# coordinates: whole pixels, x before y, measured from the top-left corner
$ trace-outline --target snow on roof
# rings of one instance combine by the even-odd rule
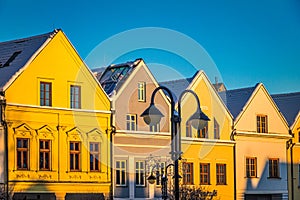
[[[13,79],[24,66],[27,62],[33,55],[44,43],[48,38],[53,36],[57,31],[58,30],[48,33],[40,35],[30,37],[22,39],[15,40],[4,42],[0,42],[0,91],[3,91],[3,87],[12,79]]]
[[[232,90],[222,91],[224,92],[219,92],[219,94],[225,104],[235,119],[238,116],[243,109],[248,100],[251,96],[257,86],[257,85],[253,87],[241,88]]]
[[[300,92],[296,92],[294,93],[276,94],[271,95],[271,96],[277,105],[281,113],[283,114],[287,121],[290,127],[294,122],[300,109]]]

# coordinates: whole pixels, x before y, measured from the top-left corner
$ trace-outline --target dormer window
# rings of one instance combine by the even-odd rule
[[[257,133],[268,133],[268,126],[267,119],[267,115],[257,115]]]

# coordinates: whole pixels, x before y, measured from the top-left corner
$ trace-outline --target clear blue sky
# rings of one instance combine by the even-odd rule
[[[212,0],[206,1],[202,0],[186,1],[155,0],[147,1],[126,1],[122,0],[110,1],[74,1],[55,0],[47,1],[29,0],[25,1],[13,0],[0,0],[0,42],[49,32],[56,28],[61,28],[73,44],[84,60],[98,44],[119,33],[136,28],[149,27],[159,27],[177,31],[197,41],[206,51],[216,65],[227,88],[232,89],[242,87],[253,86],[258,82],[263,82],[270,93],[279,93],[300,91],[300,0]],[[184,65],[191,64],[182,58],[176,58],[177,54],[170,57],[169,53],[160,50],[146,49],[146,50],[130,52],[115,61],[120,62],[141,57],[145,59],[146,63],[157,63],[173,67],[184,74],[185,69]],[[105,62],[105,57],[99,59]],[[109,51],[105,54],[109,56]]]

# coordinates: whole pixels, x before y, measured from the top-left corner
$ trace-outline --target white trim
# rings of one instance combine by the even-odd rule
[[[123,147],[132,147],[137,148],[135,147],[148,148],[157,148],[161,149],[163,148],[167,149],[171,147],[167,145],[160,146],[153,144],[153,146],[149,145],[143,145],[145,144],[140,145],[136,144],[121,144],[115,143],[114,146]]]
[[[89,74],[94,80],[101,89],[103,93],[109,101],[111,101],[110,97],[106,93],[97,79],[96,76],[94,76],[92,71],[91,70],[84,61],[79,54],[76,49],[73,45],[69,39],[62,30],[58,30],[64,35],[65,38],[73,49],[75,53],[76,53],[78,57],[81,61],[82,63],[89,73]]]
[[[300,111],[298,111],[298,113],[295,119],[294,120],[293,124],[290,126],[290,128],[293,132],[293,130],[297,124],[298,120],[300,120]]]
[[[248,194],[286,194],[289,192],[286,190],[261,190],[247,191],[247,190],[243,193]]]
[[[289,128],[288,123],[283,115],[280,111],[278,107],[271,96],[270,95],[267,90],[263,84],[264,83],[259,83],[256,87],[247,101],[244,105],[242,109],[238,115],[234,120],[234,125],[236,125],[241,118],[242,116],[245,112],[250,104],[257,94],[260,89],[262,89],[265,95],[273,107],[276,111],[278,115],[281,119],[287,129],[287,133]]]
[[[261,133],[251,132],[247,132],[237,131],[236,134],[236,136],[254,137],[261,138],[271,138],[284,139],[288,139],[292,138],[292,136],[287,134],[283,135],[285,134],[271,133]]]
[[[111,111],[99,110],[93,110],[79,109],[63,108],[59,107],[43,106],[29,105],[25,104],[11,103],[7,103],[7,105],[12,106],[22,107],[35,108],[49,110],[61,110],[77,112],[81,112],[98,113],[111,114]]]
[[[194,91],[194,88],[199,84],[201,80],[203,80],[206,84],[207,85],[210,92],[215,97],[213,98],[218,99],[219,103],[220,103],[227,114],[231,119],[232,121],[233,119],[233,117],[231,113],[226,106],[221,98],[212,85],[212,84],[209,79],[206,75],[204,71],[202,70],[200,70],[186,89],[190,89]],[[205,106],[201,106],[201,108],[202,110],[202,107],[205,108]],[[200,98],[200,102],[201,104],[201,100]],[[201,78],[199,77],[202,77],[202,79]],[[196,84],[197,82],[198,84]],[[184,100],[184,97],[183,98]],[[178,108],[178,105],[177,106]]]
[[[116,133],[117,134],[120,136],[120,135],[125,136],[152,136],[150,135],[157,136],[169,136],[170,138],[170,133],[168,132],[158,132],[142,131],[138,131],[122,130],[117,130]]]
[[[7,83],[3,86],[2,91],[6,91],[9,86],[19,77],[22,73],[40,53],[48,44],[52,39],[58,32],[56,32],[52,35],[49,36],[51,37],[48,37],[46,41],[40,46],[38,50],[36,50],[34,54],[29,58],[23,67],[22,67],[11,77]]]
[[[236,143],[235,141],[227,140],[211,139],[199,138],[183,137],[182,138],[182,142],[185,143],[195,142],[196,143],[213,143],[217,145],[231,144],[230,146]]]

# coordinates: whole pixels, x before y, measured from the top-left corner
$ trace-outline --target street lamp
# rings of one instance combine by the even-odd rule
[[[154,100],[156,93],[160,90],[164,90],[168,95],[170,99],[171,103],[171,152],[170,152],[172,160],[174,161],[174,192],[175,200],[179,200],[179,178],[178,161],[180,158],[182,153],[181,150],[180,121],[181,122],[181,102],[183,95],[187,93],[191,93],[196,98],[197,104],[197,110],[188,120],[194,128],[201,129],[206,125],[209,118],[201,111],[199,97],[191,90],[184,90],[181,94],[179,98],[178,105],[178,115],[175,111],[175,104],[174,99],[172,93],[168,88],[164,86],[160,86],[155,89],[152,94],[151,99],[150,105],[141,115],[144,119],[145,123],[149,125],[155,125],[159,123],[162,117],[165,117],[154,104]],[[152,174],[150,176],[150,181],[155,176]],[[179,128],[179,133],[178,131]]]

